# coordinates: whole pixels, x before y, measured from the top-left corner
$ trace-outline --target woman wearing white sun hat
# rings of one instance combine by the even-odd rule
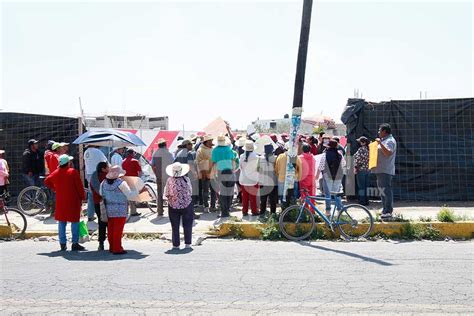
[[[176,162],[166,168],[166,172],[170,177],[167,181],[165,188],[164,193],[168,200],[169,213],[169,217],[172,228],[172,237],[173,249],[179,249],[180,243],[180,237],[179,230],[180,222],[182,219],[182,223],[184,232],[185,247],[190,249],[192,241],[192,229],[194,217],[192,198],[192,185],[190,180],[186,175],[190,170],[189,165]]]

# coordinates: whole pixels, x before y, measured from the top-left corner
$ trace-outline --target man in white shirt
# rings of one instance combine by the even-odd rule
[[[107,162],[107,159],[103,152],[98,149],[98,146],[89,145],[87,150],[84,153],[85,171],[85,175],[88,185],[89,185],[92,175],[96,171],[97,165],[101,162]],[[89,221],[93,221],[95,217],[95,211],[92,193],[89,188],[88,193],[88,200],[87,215]]]
[[[120,147],[118,148],[114,148],[114,152],[111,159],[111,165],[113,166],[117,165],[121,167],[123,162],[123,154],[125,149],[124,147]]]

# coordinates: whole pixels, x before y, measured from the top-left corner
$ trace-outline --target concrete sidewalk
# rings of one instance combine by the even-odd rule
[[[170,235],[171,231],[171,227],[166,210],[164,217],[158,218],[156,214],[152,212],[147,208],[139,208],[138,210],[142,215],[138,217],[130,217],[125,226],[124,233],[154,233]],[[422,217],[436,221],[436,215],[441,209],[444,203],[399,202],[395,204],[395,209],[394,213],[399,215],[406,219],[417,221]],[[203,213],[198,210],[196,213],[200,215],[200,219],[195,220],[194,227],[194,232],[199,235],[204,234],[213,229],[217,229],[221,224],[230,220],[229,218],[222,219],[218,218],[218,212]],[[33,217],[27,217],[28,221],[28,225],[27,232],[50,233],[57,233],[57,222],[47,214],[41,214]],[[473,203],[467,202],[457,202],[448,204],[449,209],[453,211],[455,215],[461,216],[467,219],[474,220],[474,207]],[[258,216],[248,216],[242,219],[241,206],[237,204],[231,214],[231,216],[236,218],[243,223],[260,223]],[[380,203],[372,202],[369,208],[374,216],[380,212]],[[97,231],[97,220],[88,223],[89,231]],[[325,209],[322,205],[320,209]],[[86,222],[88,218],[83,218]],[[280,208],[276,210],[279,212]]]

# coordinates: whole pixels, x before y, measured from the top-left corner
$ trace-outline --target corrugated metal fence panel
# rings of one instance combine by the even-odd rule
[[[21,169],[22,155],[27,146],[28,140],[34,138],[40,141],[40,148],[43,153],[48,140],[52,140],[71,143],[78,135],[79,120],[75,118],[42,115],[19,113],[8,113],[0,112],[0,148],[5,149],[6,153],[5,159],[8,161],[11,171],[10,184],[10,192],[15,196],[24,186],[21,176]],[[69,154],[75,157],[76,168],[78,168],[78,147],[75,145],[71,145]]]
[[[474,200],[474,98],[466,99],[450,99],[395,101],[386,102],[373,105],[367,104],[360,114],[353,136],[358,137],[363,134],[375,139],[379,124],[387,122],[391,124],[393,134],[398,144],[396,164],[396,175],[394,179],[394,195],[396,199],[403,200],[438,201],[457,201]]]

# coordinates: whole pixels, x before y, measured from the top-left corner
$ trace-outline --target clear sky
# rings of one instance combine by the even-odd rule
[[[78,97],[82,98],[85,113],[128,112],[170,117],[170,128],[175,129],[200,130],[217,115],[226,118],[234,128],[244,128],[255,118],[279,118],[291,111],[302,6],[302,1],[167,2],[101,2],[48,3],[1,2],[1,33],[1,110],[74,115],[79,114]],[[473,97],[473,23],[474,7],[472,2],[349,2],[315,2],[313,7],[304,101],[305,114],[323,113],[338,119],[348,97],[352,97],[357,87],[369,101],[419,98],[419,91],[427,91],[428,98]]]

